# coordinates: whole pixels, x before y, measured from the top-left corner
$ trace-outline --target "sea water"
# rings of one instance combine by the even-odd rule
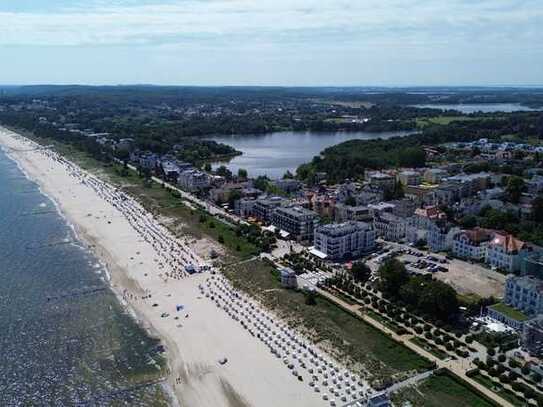
[[[123,309],[106,282],[106,270],[90,252],[84,248],[65,219],[58,213],[53,202],[41,192],[35,183],[27,179],[17,165],[0,149],[0,406],[71,406],[75,405],[104,406],[136,406],[165,405],[164,391],[159,381],[164,362],[159,341],[149,337]]]

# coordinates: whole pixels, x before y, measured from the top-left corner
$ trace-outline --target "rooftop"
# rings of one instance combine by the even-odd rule
[[[496,233],[490,243],[495,246],[499,246],[503,247],[506,251],[510,253],[519,251],[526,248],[526,243],[523,241],[516,238],[510,234],[504,234]]]
[[[520,322],[525,321],[530,318],[520,311],[504,303],[501,302],[488,307],[489,308],[500,313],[505,316],[509,318]]]

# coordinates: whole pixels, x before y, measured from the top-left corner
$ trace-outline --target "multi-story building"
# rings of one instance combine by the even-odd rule
[[[396,181],[394,176],[381,172],[377,171],[369,173],[367,177],[369,182],[373,186],[377,186],[383,188],[390,188],[394,187]]]
[[[543,252],[534,252],[523,258],[521,265],[521,275],[530,275],[543,280]]]
[[[532,250],[526,243],[509,234],[499,232],[495,232],[491,240],[489,241],[486,253],[486,261],[490,266],[510,272],[514,272],[520,270],[523,258],[525,258]]]
[[[192,192],[204,189],[209,187],[210,183],[210,178],[206,173],[196,169],[192,169],[186,170],[180,173],[177,181],[179,186],[183,189],[187,190]]]
[[[295,271],[290,268],[284,268],[280,270],[281,281],[281,285],[285,288],[297,288],[297,277]]]
[[[411,199],[403,198],[405,199],[400,199],[387,202],[395,206],[392,209],[392,213],[397,216],[404,218],[407,218],[413,216],[415,211],[417,207],[416,203]]]
[[[177,164],[177,163],[172,161],[166,160],[162,160],[159,167],[162,174],[167,181],[173,181],[175,182],[178,178],[182,170],[181,169]]]
[[[325,254],[329,259],[355,258],[372,251],[375,247],[376,233],[372,225],[364,222],[358,222],[352,221],[338,224],[331,224],[320,226],[315,230],[314,245],[315,249]]]
[[[462,230],[455,234],[453,238],[452,253],[457,257],[479,261],[484,261],[486,257],[486,253],[488,244],[492,238],[492,231],[480,228],[475,228],[471,230]]]
[[[435,168],[429,168],[424,172],[423,179],[426,182],[432,184],[439,184],[441,181],[443,179],[449,175],[447,171],[443,169]]]
[[[444,182],[431,191],[431,200],[434,205],[451,205],[456,202],[460,200],[464,194],[463,188],[464,188],[463,184],[452,182]]]
[[[241,217],[246,218],[254,216],[254,209],[256,202],[256,200],[252,198],[241,198],[234,203],[234,209],[236,214]]]
[[[336,203],[335,208],[335,218],[336,222],[357,221],[366,221],[371,220],[372,216],[368,207],[364,205],[356,206],[351,206],[344,204],[340,203]]]
[[[491,177],[489,173],[480,172],[482,173],[470,174],[461,174],[457,175],[447,178],[447,181],[459,183],[463,186],[463,190],[464,196],[469,196],[473,195],[479,191],[486,189],[490,186],[491,181]]]
[[[406,231],[406,238],[410,243],[415,243],[421,240],[427,241],[428,234],[428,230],[436,224],[440,224],[446,222],[446,214],[437,207],[435,206],[430,206],[428,207],[416,209],[414,215],[407,220]]]
[[[373,222],[374,228],[379,236],[386,240],[393,241],[399,241],[405,237],[406,229],[406,220],[391,213],[384,212],[386,213],[377,213],[374,215]]]
[[[431,223],[427,230],[427,243],[430,250],[434,252],[439,252],[446,251],[450,250],[453,244],[453,238],[456,233],[461,229],[453,227],[448,223]]]
[[[287,200],[281,197],[274,196],[272,197],[261,198],[257,199],[253,207],[253,213],[256,219],[262,222],[270,222],[273,211],[277,208],[281,206],[286,205]]]
[[[401,184],[405,186],[408,185],[418,185],[420,184],[422,179],[420,174],[418,172],[410,170],[404,170],[406,171],[401,171],[398,175],[398,179]]]
[[[151,170],[155,170],[159,162],[159,155],[149,152],[134,151],[130,155],[130,161],[135,163],[139,167]]]
[[[532,356],[537,357],[543,356],[543,315],[542,315],[525,322],[522,329],[521,338],[522,347]]]
[[[387,202],[379,202],[381,203],[374,204],[370,204],[369,203],[368,208],[372,217],[377,213],[386,213],[384,212],[392,213],[394,209],[395,205],[391,203]]]
[[[302,188],[303,184],[302,182],[294,179],[281,179],[273,181],[273,185],[282,191],[286,193],[291,193],[299,191]]]
[[[308,242],[313,242],[314,235],[314,231],[319,221],[318,217],[316,213],[307,209],[297,206],[293,206],[291,207],[279,207],[274,210],[271,215],[271,224],[281,230],[288,232],[292,238],[299,242],[307,243]]]
[[[511,275],[507,278],[504,297],[504,302],[508,305],[520,311],[529,316],[534,316],[543,313],[543,281],[531,276],[513,276]]]

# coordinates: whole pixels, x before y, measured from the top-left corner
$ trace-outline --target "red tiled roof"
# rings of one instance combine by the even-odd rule
[[[442,219],[446,218],[446,214],[442,211],[436,206],[432,206],[424,208],[419,208],[415,210],[415,214],[419,216],[428,218],[432,220],[435,220]]]
[[[491,242],[493,245],[497,245],[502,247],[509,253],[517,251],[517,252],[527,247],[526,243],[514,237],[513,235],[509,234],[495,233],[493,238]]]

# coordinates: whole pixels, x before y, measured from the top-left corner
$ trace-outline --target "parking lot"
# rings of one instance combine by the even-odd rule
[[[413,274],[432,274],[435,278],[450,284],[460,295],[476,295],[480,297],[502,297],[505,283],[506,276],[481,265],[457,259],[453,259],[440,254],[430,253],[416,249],[405,244],[390,242],[384,242],[383,249],[368,258],[368,264],[374,272],[387,258],[396,257],[403,262],[409,272]]]

